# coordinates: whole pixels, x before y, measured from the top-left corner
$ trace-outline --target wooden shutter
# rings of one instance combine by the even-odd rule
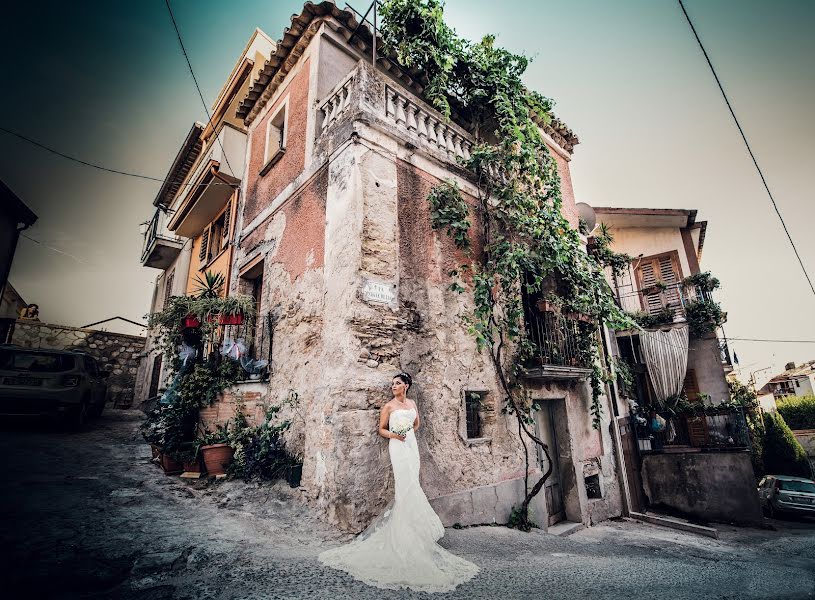
[[[165,284],[165,291],[163,304],[165,308],[166,308],[173,291],[174,278],[175,272],[173,271],[168,274]]]
[[[202,265],[206,263],[208,254],[209,230],[208,226],[202,233],[201,240],[201,244],[199,252],[199,260]]]
[[[700,398],[700,392],[694,369],[688,369],[685,378],[683,387],[685,394],[689,401],[694,402],[699,402]]]
[[[230,228],[231,215],[232,209],[232,201],[230,200],[227,204],[224,214],[222,237],[221,238],[221,246],[224,247],[228,246],[230,238],[229,232]]]
[[[655,314],[667,306],[675,307],[680,304],[679,292],[676,285],[679,281],[679,272],[673,254],[665,254],[659,256],[643,258],[638,265],[636,272],[639,285],[643,300],[643,309],[650,314]],[[668,286],[666,290],[662,291],[654,287],[660,282]]]

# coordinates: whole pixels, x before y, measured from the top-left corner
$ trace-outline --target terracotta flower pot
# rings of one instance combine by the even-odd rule
[[[234,453],[234,449],[227,444],[217,444],[202,446],[200,450],[207,473],[212,476],[221,475],[225,474],[226,470],[231,463]]]
[[[546,300],[538,300],[536,304],[537,308],[540,312],[558,312],[557,307],[554,303]]]
[[[173,475],[181,473],[183,469],[183,465],[179,462],[167,454],[163,453],[160,456],[160,464],[163,470],[166,475]]]

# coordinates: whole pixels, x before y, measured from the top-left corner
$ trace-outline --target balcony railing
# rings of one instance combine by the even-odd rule
[[[183,239],[169,232],[166,226],[169,219],[168,212],[161,209],[157,209],[144,234],[141,262],[145,266],[164,269],[170,266],[182,248]]]
[[[726,338],[720,338],[718,341],[719,344],[720,354],[722,365],[725,371],[729,373],[733,370],[733,365],[732,361],[731,356]]]
[[[696,416],[683,415],[668,419],[665,429],[658,432],[652,431],[648,424],[637,426],[638,445],[641,452],[677,452],[693,450],[743,450],[750,447],[750,437],[745,417],[742,409],[723,409]]]
[[[266,380],[273,371],[272,357],[275,319],[272,314],[267,313],[234,325],[223,325],[219,332],[221,350],[229,357],[238,360],[244,368],[245,380]],[[263,361],[266,366],[259,366],[258,361]]]
[[[653,316],[670,311],[674,319],[685,319],[685,308],[689,302],[713,300],[710,292],[695,286],[688,286],[681,283],[654,286],[641,290],[619,288],[616,295],[618,304],[624,311],[632,313],[639,312],[645,312]]]
[[[568,377],[583,377],[591,367],[592,357],[590,346],[584,342],[588,333],[580,329],[592,329],[596,327],[589,320],[581,315],[565,315],[550,309],[543,303],[539,302],[533,305],[525,307],[525,317],[527,333],[534,350],[527,367],[531,375],[559,374]]]
[[[400,87],[371,68],[367,61],[360,61],[356,67],[318,103],[319,133],[317,137],[318,151],[330,151],[332,142],[330,134],[347,121],[363,120],[370,125],[397,135],[406,142],[447,162],[457,164],[460,160],[468,160],[475,140],[465,129],[432,108],[426,102]]]

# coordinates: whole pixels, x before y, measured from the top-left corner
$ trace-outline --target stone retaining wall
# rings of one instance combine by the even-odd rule
[[[96,358],[102,368],[108,366],[112,369],[108,384],[108,400],[116,407],[128,407],[133,403],[135,379],[140,358],[145,346],[145,338],[131,335],[29,321],[16,321],[12,338],[12,343],[21,347],[66,350],[84,352]]]

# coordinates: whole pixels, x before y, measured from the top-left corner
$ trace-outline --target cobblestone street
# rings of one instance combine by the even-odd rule
[[[69,433],[41,426],[4,425],[2,438],[6,483],[2,499],[3,597],[10,598],[218,599],[307,598],[418,598],[430,595],[376,590],[319,565],[315,556],[324,548],[350,539],[325,525],[295,499],[299,492],[284,485],[246,485],[241,482],[186,481],[166,476],[150,461],[150,450],[137,433],[141,412],[109,410],[83,433]],[[502,527],[480,527],[447,531],[442,545],[483,568],[475,579],[443,598],[594,598],[681,599],[815,598],[815,522],[773,521],[774,529],[740,529],[722,526],[719,541],[620,519],[561,538],[539,533],[525,534]]]

